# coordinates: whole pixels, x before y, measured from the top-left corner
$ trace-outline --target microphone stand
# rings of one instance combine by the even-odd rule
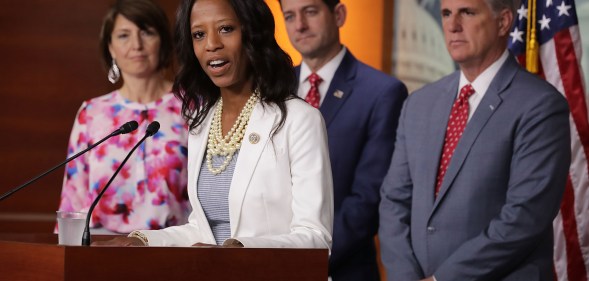
[[[153,135],[158,131],[160,126],[158,122],[154,121],[148,125],[147,131],[145,135],[132,149],[127,155],[117,169],[113,175],[109,180],[105,186],[93,202],[89,210],[86,218],[86,222],[83,234],[82,241],[82,246],[89,246],[91,242],[90,226],[89,228],[91,215],[98,202],[110,185],[121,169],[139,145],[143,143],[145,139]]]
[[[120,134],[124,134],[134,130],[137,128],[137,121],[130,121],[104,138],[80,152],[68,158],[64,161],[34,178],[21,185],[6,193],[0,196],[0,202],[13,194],[48,174],[57,169],[76,158],[102,143],[103,142],[112,137]],[[131,124],[133,122],[136,124]],[[124,130],[129,130],[128,132]]]

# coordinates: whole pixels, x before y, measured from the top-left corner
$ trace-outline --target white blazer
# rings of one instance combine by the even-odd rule
[[[277,106],[267,104],[257,103],[251,115],[238,157],[229,193],[229,208],[231,236],[224,244],[229,244],[237,240],[247,247],[331,248],[333,216],[333,197],[332,176],[328,152],[325,124],[320,112],[299,99],[286,101],[287,107],[287,117],[282,128],[271,139],[272,129],[279,123],[281,114]],[[190,201],[193,209],[187,224],[159,230],[145,230],[141,232],[147,236],[150,246],[190,246],[198,242],[216,244],[214,237],[197,195],[197,181],[205,153],[214,108],[212,108],[200,127],[190,134],[188,144],[188,189]],[[253,135],[259,135],[258,143],[249,139]]]

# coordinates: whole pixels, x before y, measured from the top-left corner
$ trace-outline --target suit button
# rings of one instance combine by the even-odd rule
[[[432,234],[436,231],[435,227],[431,226],[428,226],[427,229],[428,234]]]

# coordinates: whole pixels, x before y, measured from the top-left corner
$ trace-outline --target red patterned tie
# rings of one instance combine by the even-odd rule
[[[468,100],[471,95],[475,93],[475,92],[471,85],[467,83],[461,90],[458,98],[453,105],[448,124],[443,149],[443,153],[440,161],[435,190],[435,196],[437,197],[444,177],[449,164],[458,142],[461,137],[468,120],[469,110],[469,105]]]
[[[308,81],[310,82],[311,87],[308,92],[306,98],[305,96],[305,101],[315,108],[319,108],[320,98],[319,90],[318,88],[319,84],[323,81],[322,78],[315,73],[313,73],[308,77]]]

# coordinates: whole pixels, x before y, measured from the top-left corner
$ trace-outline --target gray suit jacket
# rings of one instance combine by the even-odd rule
[[[459,73],[454,73],[417,91],[406,100],[399,122],[395,148],[390,168],[381,189],[379,238],[381,242],[382,259],[386,267],[389,280],[415,280],[434,275],[438,281],[455,280],[552,280],[552,251],[553,246],[552,221],[559,209],[570,162],[569,108],[563,96],[546,82],[521,68],[511,55],[497,74],[466,127],[451,160],[438,197],[434,199],[434,187],[449,113],[458,91]]]

